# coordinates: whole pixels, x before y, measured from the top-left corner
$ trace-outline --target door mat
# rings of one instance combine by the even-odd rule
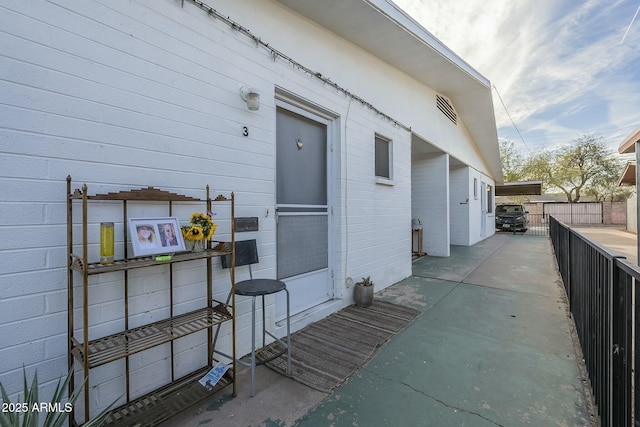
[[[378,349],[409,324],[420,312],[411,308],[383,301],[375,300],[372,306],[364,308],[353,305],[333,314],[326,318],[314,323],[291,335],[292,352],[291,363],[291,376],[294,380],[320,391],[330,392],[352,375],[370,359]],[[268,362],[282,351],[282,346],[275,342],[260,350],[256,355],[257,361],[265,363],[272,369],[286,376],[287,362],[286,353]]]

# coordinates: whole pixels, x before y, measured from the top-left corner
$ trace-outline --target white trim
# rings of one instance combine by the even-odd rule
[[[328,212],[324,211],[326,212],[278,212],[277,216],[328,216]]]
[[[320,107],[311,102],[298,97],[280,88],[276,88],[275,99],[275,105],[282,108],[323,124],[329,126],[338,115]],[[329,128],[327,133],[329,134]]]
[[[376,176],[376,184],[391,186],[394,186],[395,184],[394,180],[390,179],[387,179],[383,177]]]
[[[278,204],[277,207],[280,208],[303,208],[322,209],[327,209],[329,205],[312,205],[292,204]]]

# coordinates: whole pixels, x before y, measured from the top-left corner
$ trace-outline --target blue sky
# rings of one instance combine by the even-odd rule
[[[640,125],[640,13],[630,25],[640,4],[639,0],[392,0],[468,63],[490,80],[494,86],[493,97],[499,138],[512,139],[520,151],[527,153],[559,146],[585,134],[600,134],[615,151],[625,137]]]

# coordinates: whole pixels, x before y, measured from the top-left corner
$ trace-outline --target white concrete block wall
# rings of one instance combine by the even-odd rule
[[[420,219],[423,227],[423,249],[428,255],[445,257],[450,255],[450,243],[449,174],[449,158],[447,154],[414,156],[411,169],[412,173],[412,217]]]
[[[343,148],[346,158],[343,164],[343,189],[338,210],[346,214],[335,216],[342,223],[340,239],[344,250],[343,260],[336,266],[341,283],[335,284],[341,288],[348,301],[352,300],[351,289],[344,288],[344,278],[351,277],[355,283],[364,276],[371,276],[377,291],[389,286],[410,274],[410,237],[411,213],[410,168],[406,167],[411,161],[411,151],[410,132],[381,122],[356,103],[352,108],[347,130],[346,144]],[[390,140],[392,145],[392,179],[388,182],[382,182],[375,177],[374,137],[376,133]]]
[[[247,112],[237,93],[240,83],[223,73],[226,66],[242,76],[246,64],[233,64],[233,50],[224,45],[211,55],[200,50],[220,29],[194,37],[193,45],[164,32],[167,27],[177,29],[173,35],[191,37],[191,31],[137,2],[118,2],[111,4],[37,1],[20,3],[1,15],[3,38],[8,42],[2,46],[3,73],[0,77],[3,99],[0,123],[3,150],[0,181],[4,190],[1,201],[3,242],[0,250],[5,261],[0,268],[3,297],[0,304],[1,361],[0,380],[12,395],[20,390],[23,364],[31,376],[36,369],[50,393],[53,380],[66,371],[66,233],[65,176],[72,174],[75,187],[87,182],[91,193],[144,187],[148,185],[203,198],[206,183],[219,192],[237,191],[239,202],[236,215],[261,216],[261,228],[267,236],[274,229],[272,217],[263,218],[264,206],[273,206],[273,175],[267,164],[273,160],[271,115],[268,106],[261,115]],[[166,281],[153,281],[167,275],[165,266],[131,273],[131,326],[167,317],[168,289]],[[100,276],[91,286],[90,336],[97,337],[122,329],[122,286],[113,275]],[[166,380],[168,349],[164,346],[131,357],[135,385],[133,395],[141,394]],[[177,264],[176,312],[185,312],[203,303],[202,268],[194,263]],[[123,392],[122,366],[117,362],[92,371],[92,405],[99,408]],[[196,335],[178,341],[177,372],[185,372],[202,365],[204,358],[182,361],[203,349]],[[116,217],[122,214],[108,207],[90,213],[90,254],[95,260],[98,222]],[[130,207],[130,216],[159,215],[167,206]],[[264,275],[272,275],[274,262],[269,260],[268,243],[261,243]],[[216,271],[216,291],[227,296],[228,272]],[[168,14],[181,11],[176,4],[164,2]],[[224,236],[225,222],[223,210],[216,219]],[[181,216],[186,218],[195,210],[203,210],[205,206],[189,207]],[[250,123],[250,136],[242,137],[242,125]],[[121,236],[122,224],[116,224],[116,236]]]
[[[629,197],[626,201],[626,229],[629,231],[637,234],[637,193]]]
[[[274,96],[277,86],[335,114],[338,138],[333,152],[334,182],[335,293],[348,305],[351,297],[344,278],[371,275],[378,291],[410,274],[410,224],[411,218],[410,133],[282,61],[275,61],[250,40],[191,5],[173,1],[111,1],[35,0],[6,4],[0,17],[0,94],[0,141],[1,151],[0,242],[2,298],[0,302],[0,380],[14,398],[21,389],[23,364],[31,376],[37,368],[40,381],[50,393],[54,381],[66,371],[66,175],[72,175],[74,188],[86,182],[91,194],[150,186],[202,198],[208,183],[214,194],[235,191],[237,199],[236,216],[259,216],[261,231],[237,237],[258,239],[261,263],[254,272],[257,277],[275,277],[274,167],[275,109]],[[168,285],[164,267],[131,273],[131,325],[160,319],[167,315]],[[117,273],[91,280],[91,337],[96,337],[122,329],[123,296]],[[134,395],[142,394],[167,380],[169,346],[161,346],[131,358]],[[92,413],[124,392],[123,364],[120,360],[91,371]],[[200,305],[203,298],[202,267],[196,262],[176,266],[176,310],[182,313]],[[375,132],[393,140],[393,185],[377,184],[373,173]],[[176,342],[176,373],[185,373],[202,365],[205,349],[199,333]],[[90,257],[97,256],[98,222],[119,217],[119,207],[110,205],[90,211]],[[238,304],[238,353],[248,352],[249,309],[246,301]],[[256,86],[262,94],[260,111],[249,112],[237,92],[242,85]],[[216,298],[224,300],[229,286],[228,273],[215,266],[214,275]],[[163,215],[166,205],[132,206],[129,216]],[[223,240],[229,224],[223,207],[216,218]],[[329,47],[345,43],[325,34],[316,41]],[[292,21],[297,29],[318,31],[298,17]],[[180,207],[176,215],[186,219],[198,207]],[[344,87],[350,87],[360,75],[344,75]],[[230,347],[229,328],[225,326],[222,344]],[[116,223],[116,236],[121,236],[122,224]],[[250,135],[242,136],[245,125]]]

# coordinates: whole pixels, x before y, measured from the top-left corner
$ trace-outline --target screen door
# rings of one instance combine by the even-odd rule
[[[327,121],[300,110],[293,111],[278,106],[276,128],[276,169],[277,237],[277,278],[285,281],[291,294],[291,313],[297,313],[330,299],[329,260],[329,223],[328,208]],[[285,308],[276,298],[276,319],[283,319]]]

